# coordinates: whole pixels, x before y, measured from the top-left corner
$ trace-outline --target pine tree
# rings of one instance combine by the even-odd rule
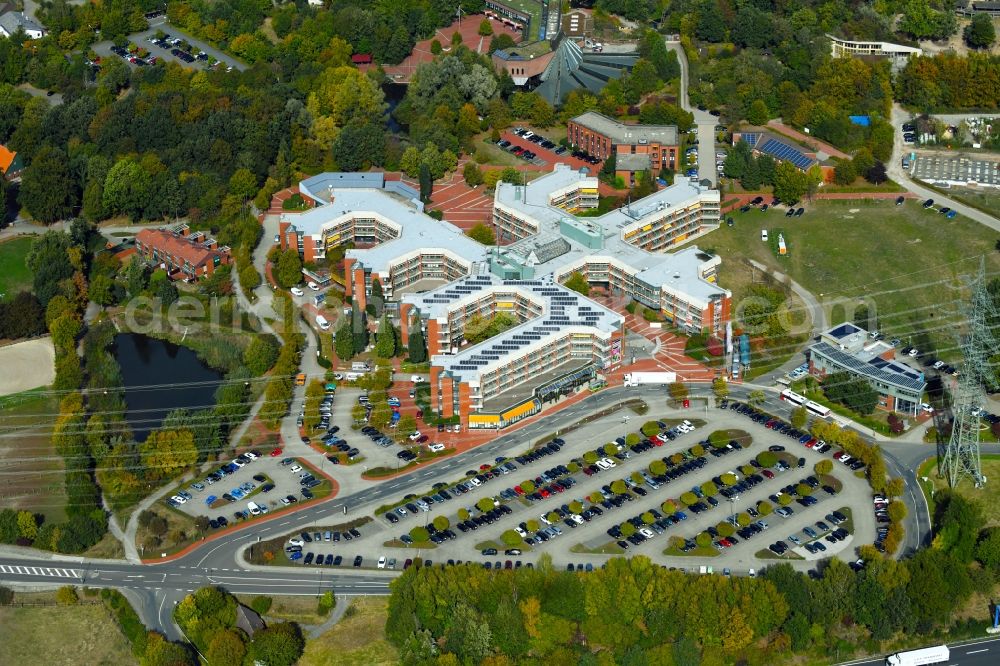
[[[343,323],[337,330],[334,341],[335,343],[335,351],[337,355],[342,361],[346,361],[352,358],[355,352],[354,345],[354,338],[350,319],[346,319]]]
[[[380,358],[391,358],[395,355],[396,347],[396,340],[394,328],[386,316],[383,316],[376,335],[375,352],[376,356]]]
[[[364,352],[368,343],[368,333],[364,315],[361,311],[356,301],[352,305],[352,313],[351,322],[354,353],[356,354]]]
[[[427,357],[427,351],[423,333],[418,327],[416,330],[410,333],[408,341],[408,354],[410,363],[422,363],[426,361]]]
[[[425,162],[421,162],[419,169],[420,199],[424,202],[429,204],[433,185],[432,178],[429,166]]]

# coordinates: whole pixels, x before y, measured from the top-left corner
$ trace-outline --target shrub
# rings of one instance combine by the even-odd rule
[[[273,602],[272,598],[267,596],[257,596],[250,602],[250,608],[252,609],[260,615],[265,615],[271,607]]]
[[[501,540],[507,547],[514,547],[521,543],[521,538],[516,531],[509,529],[504,532],[501,536]]]
[[[73,605],[78,603],[79,599],[75,586],[64,586],[59,588],[56,595],[57,602],[61,605]]]
[[[712,543],[713,539],[711,535],[707,532],[702,532],[696,536],[695,541],[697,545],[703,548],[709,547]]]
[[[774,452],[765,451],[758,454],[756,458],[757,462],[764,468],[769,468],[774,466],[777,462],[777,457]]]

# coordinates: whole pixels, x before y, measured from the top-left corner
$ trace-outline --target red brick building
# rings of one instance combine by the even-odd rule
[[[172,279],[192,280],[211,275],[218,266],[227,264],[231,262],[230,248],[226,246],[219,247],[215,239],[206,237],[202,232],[191,232],[187,225],[181,225],[173,230],[159,229],[144,229],[136,235],[136,252],[155,268],[163,268]]]
[[[650,167],[655,173],[662,168],[676,169],[679,140],[677,126],[630,125],[622,123],[596,112],[587,112],[568,121],[567,126],[567,138],[571,144],[602,160],[614,154],[620,159],[627,155],[641,155],[648,156]]]

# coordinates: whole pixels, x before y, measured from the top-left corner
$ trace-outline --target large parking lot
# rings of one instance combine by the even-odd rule
[[[970,183],[977,183],[985,185],[1000,186],[1000,161],[985,158],[980,155],[960,155],[956,156],[952,153],[923,153],[918,154],[916,161],[910,168],[912,177],[932,183],[945,183],[959,185]]]
[[[281,448],[267,452],[250,452],[242,454],[193,483],[187,484],[165,498],[163,502],[179,511],[196,518],[203,515],[213,521],[212,529],[267,513],[314,497],[328,482],[299,460],[284,456]]]
[[[838,452],[785,425],[732,402],[733,409],[714,409],[696,418],[689,411],[675,415],[687,418],[692,427],[678,427],[681,419],[665,418],[644,433],[636,432],[637,423],[624,424],[620,415],[598,419],[526,453],[519,451],[466,474],[465,479],[427,489],[379,511],[362,539],[347,543],[328,541],[303,549],[316,555],[340,555],[351,562],[360,554],[366,566],[421,557],[442,563],[472,560],[492,567],[525,566],[547,551],[558,565],[599,566],[609,555],[639,552],[662,564],[690,570],[705,566],[745,573],[776,559],[815,560],[837,554],[853,562],[855,546],[877,541],[876,507],[885,522],[884,503],[875,506],[867,481],[831,457]],[[822,459],[832,461],[831,474],[817,474],[813,466]]]

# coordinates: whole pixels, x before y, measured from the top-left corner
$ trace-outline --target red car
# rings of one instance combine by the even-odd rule
[[[272,450],[270,454],[271,457],[277,457],[283,454],[283,448],[277,448],[273,450]]]
[[[548,498],[551,494],[548,490],[543,488],[539,492],[543,498]]]
[[[815,437],[807,441],[805,445],[806,447],[811,449],[815,447],[818,443],[818,441]]]
[[[524,495],[525,491],[519,485],[514,487],[514,492],[518,495]]]
[[[762,470],[762,475],[769,479],[773,479],[775,475],[774,474],[771,470],[770,470],[764,469],[766,470]]]

